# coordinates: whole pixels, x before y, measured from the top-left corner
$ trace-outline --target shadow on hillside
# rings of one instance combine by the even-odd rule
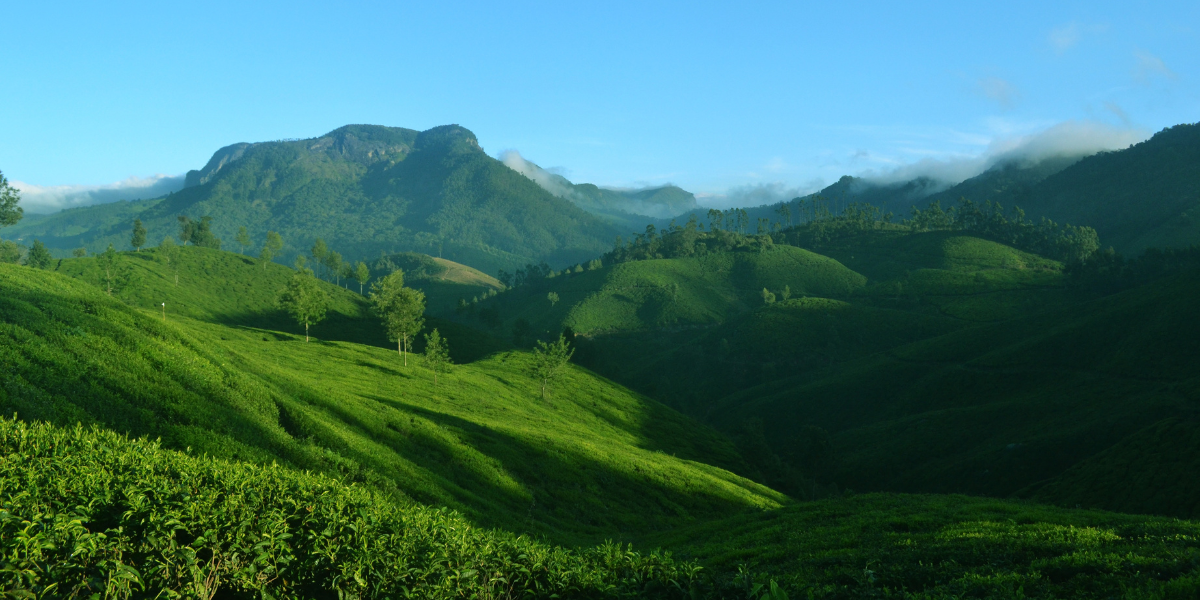
[[[543,534],[559,543],[590,545],[604,540],[635,541],[652,532],[666,530],[697,519],[722,518],[753,508],[739,498],[725,497],[705,479],[679,481],[679,475],[664,471],[649,462],[619,465],[606,463],[573,448],[535,442],[457,417],[381,396],[363,396],[410,416],[408,423],[388,423],[388,434],[372,438],[392,448],[396,453],[454,485],[443,486],[456,502],[482,525],[523,533]],[[421,432],[413,416],[418,417],[487,456],[521,486],[517,489],[506,487],[459,456],[461,451],[443,438]],[[349,412],[326,405],[342,419],[364,431],[377,429]],[[437,498],[417,498],[426,502],[439,503]]]

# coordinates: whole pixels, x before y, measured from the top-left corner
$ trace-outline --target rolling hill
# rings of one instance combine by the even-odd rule
[[[257,463],[275,462],[365,484],[398,499],[454,507],[477,523],[569,541],[635,538],[648,531],[701,518],[780,506],[785,496],[728,471],[749,471],[728,440],[668,408],[581,369],[572,368],[553,387],[550,401],[539,399],[526,353],[458,353],[460,364],[436,386],[428,370],[411,360],[406,368],[370,318],[361,317],[359,294],[325,284],[335,303],[330,321],[313,327],[317,340],[307,344],[294,324],[269,318],[269,304],[288,275],[282,266],[245,264],[237,254],[188,247],[183,254],[193,254],[176,288],[172,277],[155,277],[157,263],[131,252],[120,259],[145,272],[137,286],[145,291],[123,295],[135,306],[143,299],[193,293],[194,300],[170,300],[165,321],[158,307],[139,309],[112,298],[87,281],[91,258],[66,260],[58,274],[10,265],[0,266],[0,363],[4,373],[0,404],[6,414],[61,424],[95,424],[130,435],[160,437],[166,447]],[[470,349],[472,333],[449,325],[450,346]],[[219,271],[230,284],[218,289],[194,273]]]

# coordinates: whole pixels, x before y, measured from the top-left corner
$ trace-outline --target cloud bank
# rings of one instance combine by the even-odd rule
[[[1131,127],[1116,127],[1092,121],[1067,121],[1031,135],[1001,138],[992,141],[982,154],[941,159],[928,158],[882,173],[871,171],[861,173],[860,177],[879,184],[900,183],[923,177],[953,185],[997,166],[1009,164],[1031,164],[1044,159],[1061,156],[1085,156],[1102,151],[1123,149],[1150,138],[1150,131]]]
[[[153,198],[183,189],[184,175],[170,176],[160,174],[148,177],[130,177],[122,181],[105,185],[72,185],[42,186],[16,181],[11,182],[12,186],[18,190],[21,196],[20,206],[29,214],[39,214],[50,213],[69,208],[114,202],[121,200],[135,200]]]
[[[517,150],[506,150],[499,155],[498,159],[511,169],[518,172],[536,183],[541,187],[556,196],[570,200],[579,200],[576,193],[570,186],[566,179],[524,159]]]
[[[705,208],[727,209],[734,207],[743,207],[775,204],[786,201],[818,191],[823,187],[823,182],[815,180],[805,185],[795,186],[780,182],[762,183],[737,186],[730,188],[723,193],[717,194],[696,194],[697,202]]]

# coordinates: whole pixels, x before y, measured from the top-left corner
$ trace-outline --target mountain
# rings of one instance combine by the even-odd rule
[[[132,218],[142,219],[152,244],[179,231],[177,216],[213,216],[212,231],[230,247],[238,227],[245,226],[257,246],[269,231],[279,231],[285,242],[282,261],[306,252],[316,238],[322,238],[348,259],[377,258],[381,252],[421,251],[473,266],[487,273],[541,260],[558,265],[586,260],[607,249],[624,229],[553,195],[485,153],[470,130],[451,124],[426,131],[353,124],[314,139],[230,145],[216,152],[205,168],[187,173],[185,189],[161,199],[79,208],[22,223],[5,233],[28,244],[35,238],[61,252],[83,246],[95,253],[110,244],[126,249]]]

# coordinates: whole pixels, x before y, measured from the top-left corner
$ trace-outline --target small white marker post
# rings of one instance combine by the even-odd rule
[[[165,302],[164,302],[161,304],[162,308],[162,312],[164,323],[166,319],[165,316]]]

